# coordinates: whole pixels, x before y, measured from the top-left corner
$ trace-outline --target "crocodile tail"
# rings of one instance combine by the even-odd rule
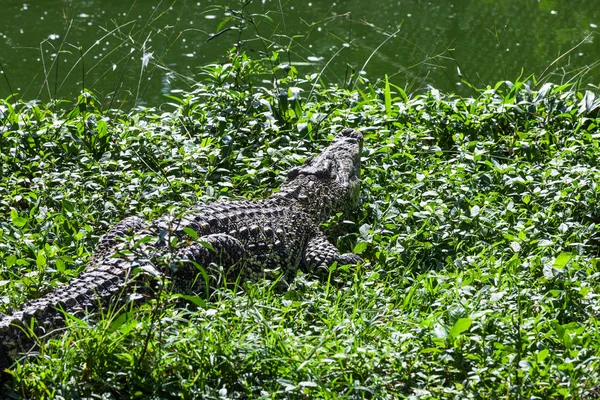
[[[30,351],[35,345],[35,337],[50,334],[54,331],[65,326],[65,313],[76,315],[97,310],[100,307],[106,307],[113,297],[119,290],[123,289],[128,279],[131,264],[121,259],[116,258],[106,260],[99,265],[82,273],[79,277],[73,279],[67,284],[59,286],[51,292],[36,300],[26,303],[20,310],[0,319],[0,371],[8,368],[20,353]]]

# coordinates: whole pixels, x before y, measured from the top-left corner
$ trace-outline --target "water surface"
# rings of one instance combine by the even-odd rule
[[[165,101],[164,95],[180,89],[188,89],[193,82],[201,79],[199,67],[208,63],[225,61],[227,50],[238,42],[250,54],[257,56],[282,49],[281,62],[294,64],[302,75],[322,72],[326,81],[344,85],[351,74],[361,72],[366,79],[377,80],[387,74],[392,82],[411,92],[422,90],[430,85],[444,91],[470,95],[468,83],[480,87],[530,74],[559,83],[578,79],[585,87],[593,87],[600,82],[598,31],[600,11],[596,0],[382,0],[378,1],[350,0],[338,1],[256,0],[243,9],[238,2],[210,1],[103,0],[67,1],[38,0],[30,2],[3,0],[3,22],[0,27],[0,98],[12,94],[25,99],[72,99],[84,86],[93,90],[106,105],[129,107],[137,105],[158,105]],[[258,33],[264,40],[255,39]]]

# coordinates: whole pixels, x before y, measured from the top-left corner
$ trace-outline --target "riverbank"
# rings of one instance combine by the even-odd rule
[[[325,146],[342,125],[362,130],[365,137],[361,206],[352,222],[333,218],[325,229],[335,233],[342,224],[347,232],[336,244],[343,251],[355,251],[367,261],[363,266],[334,270],[327,284],[303,274],[287,294],[276,293],[268,282],[233,290],[221,289],[208,298],[194,298],[186,305],[177,296],[165,294],[129,312],[119,310],[87,320],[73,319],[68,330],[54,339],[42,340],[38,355],[25,356],[12,370],[4,392],[17,398],[275,398],[528,397],[594,397],[598,393],[600,362],[598,243],[600,150],[598,123],[599,100],[581,88],[545,84],[537,87],[532,79],[501,83],[477,92],[471,99],[431,91],[413,96],[386,82],[355,81],[352,87],[323,86],[319,81],[297,77],[293,68],[279,69],[271,83],[258,84],[248,77],[266,73],[265,65],[239,54],[226,65],[204,67],[205,81],[189,93],[172,98],[160,108],[137,109],[125,114],[103,109],[89,92],[65,111],[53,104],[0,100],[0,222],[1,311],[5,312],[82,272],[100,235],[121,218],[135,214],[149,219],[190,205],[219,198],[262,198],[283,182],[285,172]]]

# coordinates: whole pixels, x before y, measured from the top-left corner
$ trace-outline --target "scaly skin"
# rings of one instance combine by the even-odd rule
[[[220,201],[191,207],[180,215],[161,218],[149,224],[136,217],[127,218],[111,229],[100,241],[86,272],[41,298],[26,304],[19,311],[0,319],[0,368],[7,368],[18,354],[31,348],[33,342],[21,327],[29,327],[34,318],[34,332],[39,335],[64,325],[64,312],[75,314],[107,306],[117,298],[116,294],[129,287],[129,277],[132,267],[151,263],[148,257],[137,257],[131,253],[116,254],[128,248],[130,243],[144,236],[153,236],[138,249],[145,253],[159,254],[171,251],[166,244],[176,235],[180,242],[170,266],[161,272],[169,276],[174,283],[176,291],[185,293],[202,291],[206,284],[212,287],[228,282],[256,281],[262,279],[277,281],[279,286],[285,288],[294,280],[298,269],[322,275],[336,261],[339,265],[356,263],[362,260],[354,254],[341,254],[320,232],[319,227],[332,213],[353,211],[358,205],[360,180],[360,158],[362,135],[357,131],[344,128],[320,155],[290,172],[280,191],[263,200],[255,201]],[[198,277],[198,266],[203,267],[209,277],[209,283]],[[197,233],[189,237],[189,227]]]

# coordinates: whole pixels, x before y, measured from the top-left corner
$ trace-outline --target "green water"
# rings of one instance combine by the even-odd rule
[[[15,92],[18,98],[48,100],[74,97],[83,86],[92,89],[104,103],[129,108],[138,105],[160,105],[173,90],[186,89],[199,77],[199,66],[212,62],[223,62],[227,50],[239,39],[250,54],[289,47],[291,51],[282,55],[282,60],[294,64],[303,75],[323,71],[325,81],[343,85],[350,73],[361,71],[365,78],[375,80],[387,74],[393,82],[412,92],[431,86],[465,95],[472,93],[464,81],[480,87],[505,79],[514,80],[523,72],[559,83],[577,79],[588,88],[600,84],[599,47],[600,8],[595,0],[407,0],[379,1],[351,0],[325,1],[273,0],[253,1],[244,10],[236,1],[127,1],[105,0],[65,1],[36,0],[30,2],[3,0],[0,30],[0,96],[5,97]],[[246,21],[246,31],[231,29],[208,41],[225,19],[233,17],[223,28],[234,26],[238,15]],[[266,40],[261,41],[253,39],[257,33]]]

